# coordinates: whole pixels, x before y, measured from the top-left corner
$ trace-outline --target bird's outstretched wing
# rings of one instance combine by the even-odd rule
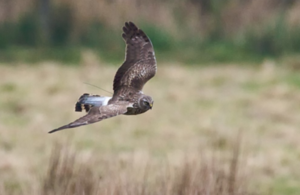
[[[84,125],[86,125],[101,121],[101,120],[109,118],[122,114],[126,113],[128,107],[132,106],[132,105],[128,103],[123,102],[119,104],[110,104],[106,106],[96,107],[92,107],[88,114],[68,124],[53,130],[48,133],[50,133],[69,128],[73,128],[78,127]]]
[[[147,36],[142,30],[137,28],[135,24],[131,22],[126,22],[123,28],[123,32],[122,36],[126,43],[126,57],[124,62],[115,75],[113,87],[115,93],[124,86],[136,89],[138,91],[142,90],[144,84],[154,76],[157,68],[154,50],[152,44],[150,40]]]

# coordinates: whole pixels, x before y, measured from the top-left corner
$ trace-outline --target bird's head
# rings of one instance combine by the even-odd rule
[[[152,109],[154,101],[153,100],[150,96],[144,95],[139,99],[139,102],[138,103],[140,108],[144,110],[147,110]]]

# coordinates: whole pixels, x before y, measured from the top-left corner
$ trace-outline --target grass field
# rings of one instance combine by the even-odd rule
[[[201,67],[193,66],[184,67],[180,64],[159,64],[157,75],[144,87],[144,93],[151,95],[155,100],[153,110],[138,116],[120,116],[91,125],[63,131],[48,135],[48,131],[72,121],[83,114],[74,112],[74,105],[80,95],[85,92],[104,95],[110,94],[85,84],[87,82],[111,91],[113,77],[118,67],[94,59],[93,55],[87,55],[80,66],[61,66],[57,63],[47,62],[33,65],[25,64],[1,64],[0,69],[0,194],[76,194],[91,194],[96,191],[100,194],[197,194],[256,194],[295,195],[300,193],[300,141],[299,121],[300,105],[300,75],[287,64],[277,64],[269,61],[253,66],[241,66],[237,64]]]

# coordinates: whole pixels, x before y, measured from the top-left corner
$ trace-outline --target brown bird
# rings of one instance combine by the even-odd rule
[[[153,108],[153,100],[150,96],[143,94],[142,89],[146,82],[156,75],[157,68],[155,55],[152,43],[145,33],[140,29],[132,22],[126,22],[124,27],[122,36],[126,43],[126,54],[125,61],[118,70],[114,78],[113,87],[114,92],[112,97],[105,97],[96,95],[92,96],[88,94],[83,94],[79,99],[75,106],[75,111],[82,111],[84,108],[88,113],[84,116],[68,124],[48,132],[50,133],[69,128],[73,128],[94,123],[112,117],[123,114],[126,115],[134,115],[141,114]]]

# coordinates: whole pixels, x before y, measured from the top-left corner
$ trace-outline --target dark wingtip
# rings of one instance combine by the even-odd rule
[[[80,103],[78,101],[75,106],[75,111],[78,112],[82,112],[82,107]]]
[[[59,130],[55,129],[48,132],[50,134],[55,132]]]
[[[129,27],[129,26],[131,22],[129,21],[130,22],[125,22],[125,27]]]
[[[130,21],[128,22],[129,26],[134,27],[136,27],[136,25],[132,22]]]
[[[151,42],[149,38],[147,36],[143,31],[144,30],[139,29],[133,22],[129,21],[130,22],[125,22],[125,24],[123,28],[123,32],[122,36],[125,41],[126,41],[126,39],[130,38],[130,39],[134,36],[141,37],[146,42]]]
[[[81,102],[85,100],[85,98],[90,96],[90,94],[88,93],[84,93],[84,94],[80,96],[79,100],[76,102],[75,107],[75,112],[82,112],[83,109],[85,109],[87,113],[89,111],[90,107],[91,106],[88,106]],[[99,95],[95,95],[93,96],[97,96]]]
[[[48,132],[50,134],[64,129],[71,128],[69,124],[67,125],[65,125],[56,129],[52,130]]]
[[[90,112],[88,111],[93,107],[90,105],[84,104],[84,108],[86,112]]]
[[[60,130],[63,130],[59,128],[57,129],[55,129],[48,132],[50,134]]]
[[[129,22],[125,22],[125,24],[123,28],[123,32],[124,30],[125,29],[130,30],[128,29],[138,30],[137,26],[132,22],[130,20]]]

